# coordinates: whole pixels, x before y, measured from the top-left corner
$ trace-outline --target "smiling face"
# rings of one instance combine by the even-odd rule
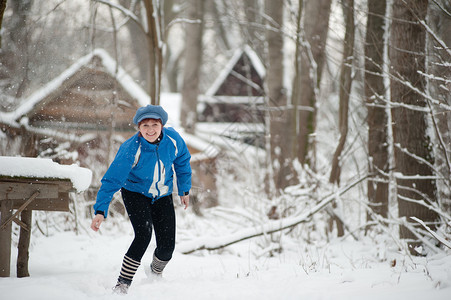
[[[147,141],[152,143],[155,142],[160,135],[163,127],[161,122],[157,119],[145,119],[139,123],[139,127],[138,127],[141,134]]]

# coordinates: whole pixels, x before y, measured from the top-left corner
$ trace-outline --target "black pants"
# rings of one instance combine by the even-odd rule
[[[152,199],[139,193],[129,191],[123,188],[121,191],[123,200],[125,206],[135,233],[135,237],[126,254],[129,257],[140,262],[151,240],[152,234],[152,224],[154,229],[156,238],[156,243],[157,247],[154,253],[158,259],[165,261],[169,261],[172,257],[175,246],[175,231],[176,225],[175,218],[175,214],[172,195],[163,197],[157,200],[152,205]]]

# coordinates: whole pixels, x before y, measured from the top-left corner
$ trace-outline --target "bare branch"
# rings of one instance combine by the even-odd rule
[[[146,29],[144,28],[142,23],[138,17],[131,11],[128,9],[124,7],[119,4],[112,3],[111,1],[105,0],[92,0],[92,1],[104,4],[109,6],[118,10],[135,22],[141,30],[143,30],[144,33],[147,33]]]
[[[451,57],[451,51],[450,47],[445,44],[442,39],[440,39],[430,27],[422,20],[419,23],[424,27],[429,34],[433,37],[436,42],[440,44],[449,56]]]
[[[439,3],[435,0],[430,0],[435,4],[449,17],[451,17],[451,12],[449,11]]]
[[[441,243],[450,249],[451,249],[451,243],[444,238],[440,236],[429,228],[423,221],[415,217],[411,217],[411,219],[417,222],[425,228],[431,235],[432,236]]]
[[[177,246],[180,252],[187,254],[200,250],[217,250],[242,241],[252,238],[273,233],[294,227],[309,220],[311,216],[322,210],[338,196],[336,195],[342,195],[369,177],[368,174],[356,180],[350,184],[326,197],[308,211],[298,216],[274,221],[270,221],[259,227],[247,228],[236,233],[218,237],[205,237],[183,243],[183,244]]]

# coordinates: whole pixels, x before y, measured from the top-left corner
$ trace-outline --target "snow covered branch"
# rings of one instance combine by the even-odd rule
[[[383,74],[377,72],[373,72],[366,69],[355,67],[359,70],[362,71],[366,74],[370,74],[376,76],[381,76],[383,77],[388,76],[388,78],[393,80],[409,88],[413,91],[427,100],[431,103],[445,110],[451,110],[451,106],[436,99],[432,98],[429,94],[422,91],[415,87],[408,81],[404,79],[400,76],[398,77],[388,72]],[[381,100],[390,105],[390,108],[397,107],[404,107],[415,111],[424,112],[430,112],[430,109],[426,108],[422,106],[414,105],[410,105],[403,103],[395,102],[385,99],[381,96],[377,96],[379,100]],[[372,63],[380,68],[383,68],[374,62]],[[420,74],[424,76],[424,72],[416,71]]]
[[[424,20],[420,20],[420,23],[425,29],[434,39],[442,48],[442,49],[446,51],[446,52],[451,58],[451,51],[444,41],[440,38],[437,35],[425,22]]]
[[[421,220],[415,217],[411,217],[411,219],[417,222],[421,225],[436,239],[441,243],[450,249],[451,249],[451,243],[444,238],[440,236],[432,230]]]
[[[356,180],[350,184],[333,193],[326,197],[308,211],[300,215],[273,221],[269,221],[257,227],[246,228],[235,233],[217,237],[207,236],[209,237],[203,237],[177,245],[177,250],[184,254],[189,254],[199,250],[217,250],[242,241],[252,238],[273,233],[294,227],[309,220],[311,216],[322,210],[338,196],[345,193],[369,177],[367,175]]]

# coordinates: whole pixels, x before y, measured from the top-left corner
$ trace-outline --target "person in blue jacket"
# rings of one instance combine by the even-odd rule
[[[191,188],[191,179],[190,154],[182,137],[172,128],[164,126],[168,119],[168,113],[160,106],[148,105],[138,109],[133,119],[139,131],[121,145],[114,160],[101,180],[102,185],[98,193],[94,207],[95,215],[92,221],[91,227],[94,231],[98,231],[101,224],[108,215],[108,208],[114,194],[120,189],[124,204],[130,219],[135,235],[134,239],[124,257],[118,281],[113,290],[118,293],[126,294],[151,239],[153,226],[156,239],[156,247],[154,251],[149,276],[161,276],[164,268],[171,258],[175,247],[175,214],[172,196],[174,170],[176,177],[178,194],[185,209],[189,206],[189,192]]]

